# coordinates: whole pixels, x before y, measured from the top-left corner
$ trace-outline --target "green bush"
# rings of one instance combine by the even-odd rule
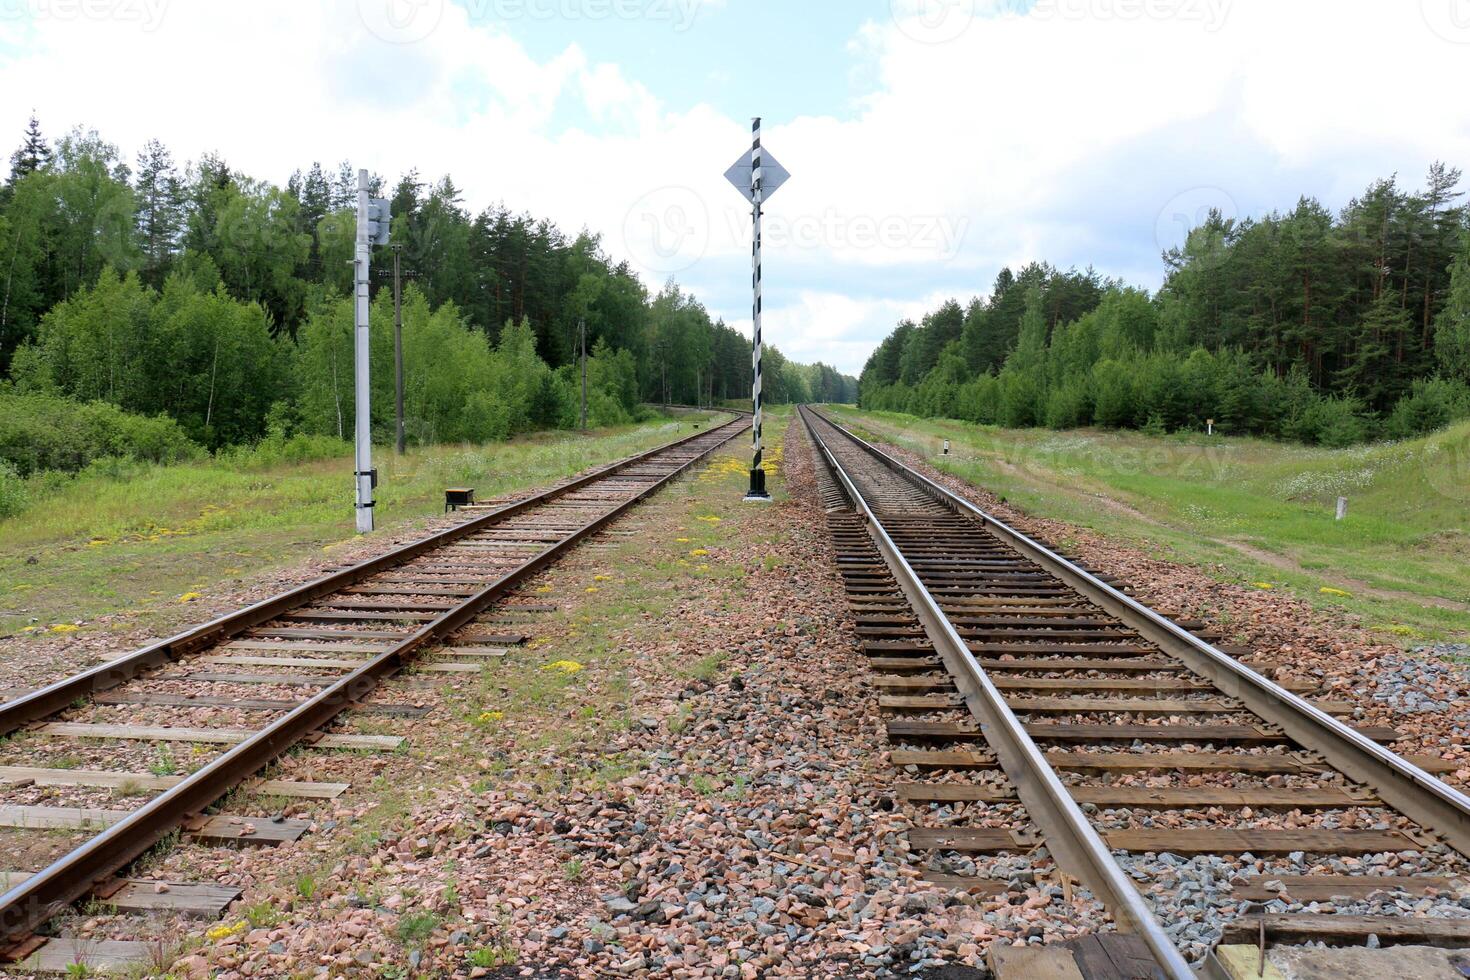
[[[179,424],[168,418],[133,415],[104,402],[79,403],[58,396],[0,391],[0,460],[8,462],[21,477],[48,470],[78,472],[101,457],[114,457],[148,463],[168,463],[197,458],[203,451],[188,438]]]
[[[1139,420],[1139,400],[1136,392],[1135,373],[1132,365],[1111,359],[1105,359],[1094,365],[1092,372],[1092,389],[1094,393],[1094,419],[1097,424],[1111,428],[1126,428],[1135,426]]]
[[[1066,429],[1084,425],[1091,421],[1092,405],[1085,381],[1079,379],[1067,384],[1053,388],[1047,398],[1045,410],[1045,426],[1054,429]]]
[[[226,447],[215,454],[218,460],[240,469],[259,469],[289,463],[299,463],[341,457],[352,454],[351,443],[333,437],[299,433],[289,437],[277,434],[269,436],[253,446]]]
[[[1396,404],[1387,423],[1387,433],[1394,438],[1409,438],[1435,431],[1463,418],[1470,417],[1470,385],[1457,379],[1434,378],[1414,382],[1411,392]]]
[[[0,520],[13,516],[21,512],[29,502],[29,495],[27,486],[14,467],[8,462],[0,459]]]
[[[1364,441],[1369,434],[1369,424],[1362,416],[1363,406],[1361,402],[1352,398],[1330,397],[1312,400],[1302,412],[1288,423],[1288,434],[1300,441],[1332,448],[1341,448]]]
[[[1001,387],[997,378],[990,374],[982,374],[962,386],[958,400],[958,413],[963,419],[983,424],[995,424],[999,421],[1001,412]]]
[[[1001,400],[1000,404],[1002,424],[1012,427],[1028,427],[1038,425],[1044,421],[1045,393],[1042,381],[1037,371],[1033,370],[1005,371],[1000,376]]]

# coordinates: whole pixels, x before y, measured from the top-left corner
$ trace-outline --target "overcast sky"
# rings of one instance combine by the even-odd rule
[[[764,115],[766,146],[794,175],[767,207],[766,338],[800,361],[825,360],[853,373],[900,317],[920,314],[945,298],[985,295],[999,268],[1036,259],[1087,267],[1152,288],[1161,281],[1160,255],[1211,205],[1241,217],[1290,206],[1305,192],[1337,209],[1375,178],[1396,172],[1415,188],[1433,159],[1470,164],[1470,0],[248,0],[0,0],[0,128],[8,153],[33,107],[52,138],[77,123],[97,129],[130,159],[148,137],[161,138],[181,161],[214,149],[245,173],[282,183],[294,169],[349,160],[393,178],[411,166],[430,178],[450,172],[473,210],[496,201],[600,234],[609,254],[630,259],[653,289],[671,274],[729,323],[749,330],[748,214],[721,174],[748,146],[750,116]]]

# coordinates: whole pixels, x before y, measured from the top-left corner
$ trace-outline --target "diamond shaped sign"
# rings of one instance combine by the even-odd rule
[[[789,172],[767,151],[763,149],[762,158],[762,200],[767,201],[790,177]],[[752,151],[747,151],[725,174],[726,179],[750,202],[754,203],[754,195],[751,187],[752,163]]]

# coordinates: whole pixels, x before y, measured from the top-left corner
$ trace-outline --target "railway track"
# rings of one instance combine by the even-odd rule
[[[398,735],[361,735],[328,730],[344,712],[413,719],[426,710],[389,681],[409,667],[428,676],[473,675],[523,637],[480,619],[511,590],[749,427],[749,417],[739,418],[510,503],[471,508],[463,523],[0,704],[4,761],[55,759],[63,751],[65,764],[0,765],[0,853],[47,855],[42,868],[3,868],[0,922],[9,969],[65,971],[77,958],[76,942],[40,934],[48,922],[84,898],[125,913],[219,915],[239,892],[213,885],[131,879],[118,874],[168,836],[179,832],[207,844],[262,847],[297,840],[311,827],[306,819],[211,812],[213,805],[239,788],[264,798],[331,798],[349,788],[343,783],[256,779],[259,772],[293,748],[391,751],[405,741]],[[90,968],[146,963],[156,944],[146,940],[108,940],[86,944]],[[190,747],[185,764],[179,765],[173,746]],[[26,838],[20,845],[4,840],[7,833]],[[59,792],[70,805],[49,805]]]
[[[1056,951],[1087,976],[1231,976],[1231,958],[1249,954],[1253,968],[1271,942],[1404,943],[1470,948],[1470,900],[1462,901],[1470,864],[1470,799],[1434,776],[1456,768],[1436,758],[1407,758],[1392,752],[1393,730],[1355,728],[1341,720],[1352,707],[1317,698],[1312,684],[1273,682],[1270,664],[1245,665],[1214,646],[1206,624],[1173,621],[1133,600],[1122,588],[1002,523],[810,409],[801,418],[826,468],[823,492],[842,573],[886,717],[893,764],[924,778],[900,783],[896,794],[915,816],[910,846],[931,853],[930,879],[960,889],[1004,891],[1007,883],[984,877],[987,856],[1027,854],[1043,843],[1058,866],[1105,904],[1117,929]]]

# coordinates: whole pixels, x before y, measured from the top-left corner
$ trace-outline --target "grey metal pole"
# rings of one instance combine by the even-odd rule
[[[668,409],[670,402],[667,378],[667,343],[662,341],[659,345],[663,400],[663,405],[666,410]]]
[[[406,447],[404,400],[404,363],[402,329],[401,288],[401,270],[400,265],[402,245],[392,244],[394,267],[394,295],[395,331],[394,337],[395,347],[395,399],[396,421],[396,453],[401,456],[405,453]]]
[[[579,330],[581,357],[581,427],[584,432],[588,430],[587,397],[587,373],[588,369],[587,360],[585,318],[579,318]]]
[[[762,408],[762,249],[761,226],[763,193],[762,180],[761,120],[756,116],[752,122],[751,188],[753,203],[753,243],[752,247],[753,321],[752,353],[753,457],[747,501],[767,501],[771,498],[767,492],[763,467]]]
[[[371,425],[369,355],[369,281],[371,250],[369,235],[369,216],[370,200],[368,171],[364,169],[358,171],[355,277],[355,456],[356,528],[361,534],[374,530],[373,476],[371,454]]]

